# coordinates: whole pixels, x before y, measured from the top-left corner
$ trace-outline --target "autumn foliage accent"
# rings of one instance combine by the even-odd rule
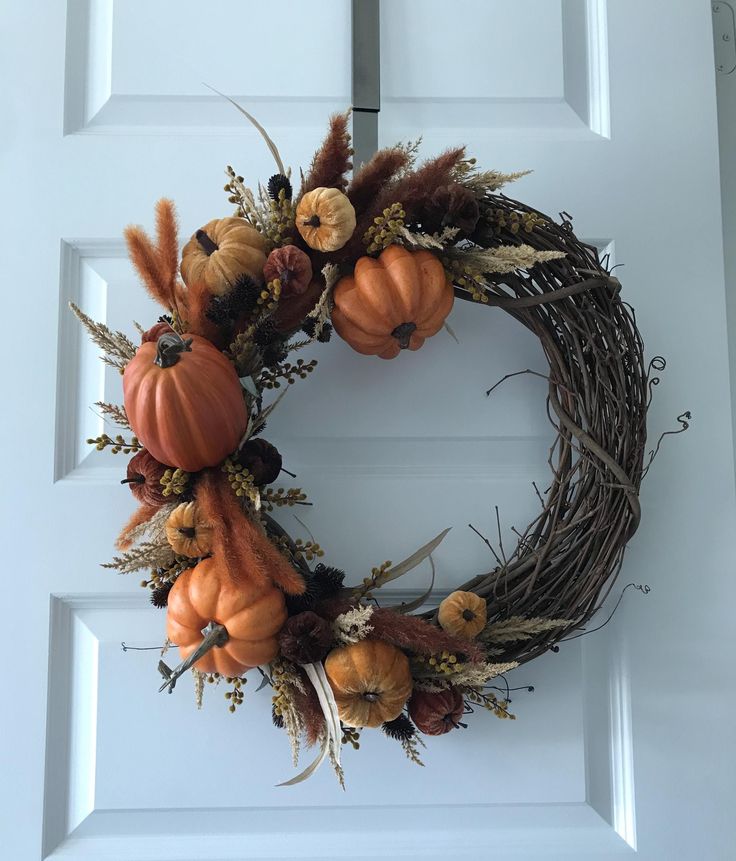
[[[262,586],[273,583],[289,595],[301,595],[306,589],[303,579],[255,522],[244,513],[239,499],[232,491],[224,473],[220,471],[206,471],[197,485],[197,499],[202,517],[213,526],[212,545],[213,554],[222,560],[230,577],[237,583],[251,583]]]

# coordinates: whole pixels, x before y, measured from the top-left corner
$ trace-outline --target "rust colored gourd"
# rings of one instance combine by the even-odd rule
[[[127,477],[120,483],[127,484],[136,500],[142,504],[153,507],[158,507],[170,501],[164,493],[165,488],[161,483],[161,479],[168,467],[154,458],[148,451],[144,449],[133,456],[127,465]]]
[[[325,660],[325,672],[334,694],[340,718],[346,725],[354,727],[375,727],[394,719],[401,713],[412,691],[412,679],[408,660],[405,654],[394,646],[382,641],[364,640],[357,643],[333,649]]]
[[[187,502],[179,505],[173,510],[167,519],[165,526],[166,537],[175,553],[192,558],[207,556],[212,550],[212,544],[213,526],[202,519],[196,502]]]
[[[299,233],[310,248],[323,252],[333,252],[343,247],[351,237],[356,226],[355,210],[346,195],[340,189],[320,187],[306,193],[301,199],[296,209],[295,222]]]
[[[436,692],[431,692],[418,690],[414,692],[409,702],[409,715],[419,730],[425,734],[434,736],[444,734],[457,727],[464,713],[464,700],[460,691],[456,687]]]
[[[135,356],[127,365],[123,376],[124,404],[131,428],[150,454],[162,463],[190,472],[218,464],[237,447],[247,427],[248,418],[240,382],[232,365],[221,352],[208,341],[198,336],[169,333],[161,336],[156,343],[148,342],[141,345]]]
[[[324,282],[314,278],[304,293],[289,296],[281,299],[272,318],[277,331],[286,335],[290,335],[300,328],[308,314],[313,310],[320,298],[325,288]]]
[[[429,251],[422,250],[411,252],[399,245],[390,245],[377,258],[363,257],[357,261],[353,275],[342,278],[335,287],[332,322],[337,333],[356,351],[365,355],[377,355],[385,359],[395,358],[402,349],[418,350],[425,340],[439,331],[452,308],[454,300],[453,288],[439,259]]]
[[[237,584],[233,582],[226,566],[213,557],[202,560],[194,567],[183,572],[176,580],[168,596],[167,621],[167,638],[178,645],[183,661],[203,642],[202,630],[212,623],[224,626],[226,641],[207,652],[194,666],[203,673],[217,673],[227,677],[240,676],[252,668],[272,661],[279,654],[277,635],[287,617],[283,594],[271,584],[247,580]]]
[[[484,629],[487,619],[487,607],[485,599],[471,592],[455,591],[445,598],[440,604],[438,612],[438,620],[441,627],[450,634],[467,639],[473,639]]]
[[[261,281],[263,269],[266,259],[264,238],[241,218],[227,217],[211,221],[196,232],[184,247],[180,269],[182,277],[187,287],[202,285],[214,295],[221,295],[231,290],[239,277],[246,275],[255,281]]]

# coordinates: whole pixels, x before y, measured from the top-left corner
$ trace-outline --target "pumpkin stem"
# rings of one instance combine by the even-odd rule
[[[133,477],[124,479],[119,482],[122,484],[142,484],[146,482],[145,476],[141,474],[138,474]]]
[[[380,698],[380,694],[373,692],[367,692],[362,695],[364,700],[372,703],[377,702]]]
[[[165,683],[159,688],[159,693],[166,689],[172,692],[179,677],[188,670],[213,648],[223,646],[229,639],[229,633],[223,625],[210,621],[206,627],[202,629],[203,639],[199,646],[168,675],[167,671]]]
[[[177,332],[166,332],[158,338],[156,356],[153,363],[162,368],[167,368],[175,365],[179,360],[181,352],[191,351],[192,338],[184,340]]]
[[[179,527],[178,530],[180,534],[187,538],[192,539],[196,536],[196,527]]]
[[[196,232],[195,237],[199,243],[204,252],[209,256],[216,251],[219,250],[219,246],[212,239],[204,230],[200,229]]]
[[[417,328],[416,324],[412,322],[405,322],[396,327],[392,332],[391,335],[399,341],[399,345],[401,349],[407,349],[409,346],[411,336]]]
[[[321,227],[321,222],[320,218],[317,214],[313,214],[309,219],[303,221],[303,226],[317,227]]]
[[[472,621],[476,618],[476,614],[468,608],[465,608],[462,613],[462,618],[466,621]]]

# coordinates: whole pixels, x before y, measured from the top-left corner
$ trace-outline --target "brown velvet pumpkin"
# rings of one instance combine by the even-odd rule
[[[402,349],[418,350],[426,339],[439,331],[452,308],[454,300],[453,288],[439,259],[427,250],[411,251],[397,245],[390,245],[377,258],[363,257],[357,261],[353,275],[343,277],[335,287],[332,320],[335,330],[358,353],[389,359],[396,357]]]
[[[304,293],[311,282],[313,273],[310,259],[307,254],[295,246],[289,245],[272,250],[263,269],[264,278],[267,283],[277,279],[281,282],[281,300],[291,296]]]
[[[187,502],[179,505],[173,510],[167,519],[165,526],[165,530],[168,541],[175,553],[192,558],[207,556],[212,550],[213,526],[202,519],[196,502]]]
[[[464,712],[464,699],[460,691],[456,688],[450,688],[445,690],[434,692],[415,690],[409,702],[409,715],[419,730],[425,734],[434,736],[444,734],[457,727]]]
[[[300,328],[308,314],[313,310],[320,298],[325,288],[324,282],[316,278],[310,284],[305,292],[280,299],[275,313],[272,318],[277,331],[286,335],[291,334]]]
[[[163,321],[159,321],[146,331],[142,333],[141,340],[142,343],[151,342],[151,341],[156,342],[161,335],[174,331],[169,323]]]
[[[473,639],[484,629],[487,619],[487,607],[485,599],[471,592],[455,591],[448,596],[441,602],[438,612],[438,620],[442,628],[450,634],[467,639]]]
[[[354,727],[375,727],[394,719],[400,714],[412,691],[412,679],[408,659],[403,652],[386,642],[375,640],[363,640],[357,643],[333,649],[325,660],[325,672],[334,694],[340,718],[346,725]]]
[[[195,233],[183,249],[180,269],[182,277],[187,287],[191,288],[195,285],[203,286],[213,295],[222,295],[230,290],[240,276],[246,275],[259,283],[262,279],[263,267],[266,261],[265,242],[261,234],[241,218],[227,217],[211,221]]]
[[[128,484],[136,500],[145,505],[158,507],[171,500],[163,494],[165,489],[160,480],[168,467],[154,458],[148,451],[144,449],[133,456],[127,465],[127,477],[121,483]]]
[[[356,226],[355,210],[346,195],[341,191],[335,188],[320,187],[306,193],[300,200],[296,210],[295,221],[298,231],[309,247],[322,252],[332,252],[341,249],[351,237]]]
[[[161,336],[156,343],[143,343],[125,369],[123,379],[125,408],[132,430],[152,456],[163,463],[191,472],[220,463],[226,456],[235,450],[247,427],[248,418],[241,385],[233,366],[220,351],[205,339],[195,335],[179,336],[172,332]]]
[[[212,556],[180,574],[168,595],[167,620],[167,638],[178,645],[182,660],[186,659],[203,640],[202,630],[211,622],[223,625],[228,633],[227,642],[212,649],[194,665],[199,671],[208,673],[217,672],[226,677],[239,676],[254,667],[272,661],[278,654],[277,635],[287,617],[283,594],[272,584],[247,580],[235,584],[226,566]]]

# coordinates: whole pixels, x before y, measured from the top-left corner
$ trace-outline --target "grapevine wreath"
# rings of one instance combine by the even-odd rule
[[[131,260],[150,294],[165,312],[148,330],[139,326],[140,344],[73,309],[123,379],[124,407],[98,403],[105,417],[135,435],[89,439],[97,448],[132,454],[124,481],[140,505],[118,537],[119,554],[106,566],[122,572],[149,571],[141,584],[151,590],[151,603],[166,611],[166,648],[177,645],[182,661],[174,670],[161,659],[162,689],[171,691],[182,674],[191,669],[198,704],[206,682],[224,682],[231,712],[242,702],[246,673],[254,669],[273,690],[273,721],[289,735],[295,762],[301,743],[318,746],[317,759],[288,784],[307,778],[325,758],[330,761],[342,783],[341,744],[357,745],[362,728],[381,728],[416,763],[422,735],[440,735],[464,726],[464,716],[481,707],[502,718],[512,717],[502,674],[546,651],[585,625],[607,596],[640,518],[638,490],[645,471],[646,414],[661,359],[646,365],[633,311],[620,298],[620,285],[593,248],[576,238],[568,215],[559,222],[499,192],[520,175],[480,170],[459,146],[417,166],[415,143],[380,150],[349,179],[352,154],[347,115],[337,115],[297,190],[273,142],[259,125],[279,171],[254,193],[230,166],[226,188],[236,213],[204,224],[179,251],[175,211],[167,199],[157,203],[155,243],[137,226],[125,230]],[[553,474],[538,516],[519,536],[518,547],[488,572],[469,578],[433,609],[426,610],[428,594],[396,607],[379,604],[377,590],[431,557],[444,532],[399,564],[384,563],[354,586],[341,570],[316,561],[324,552],[314,540],[293,539],[270,514],[275,507],[308,504],[303,490],[273,487],[282,471],[282,456],[262,435],[283,389],[312,374],[316,363],[293,355],[335,333],[359,353],[399,361],[403,350],[417,350],[442,329],[456,299],[501,309],[536,335],[549,362],[547,410],[557,432],[550,459]]]

